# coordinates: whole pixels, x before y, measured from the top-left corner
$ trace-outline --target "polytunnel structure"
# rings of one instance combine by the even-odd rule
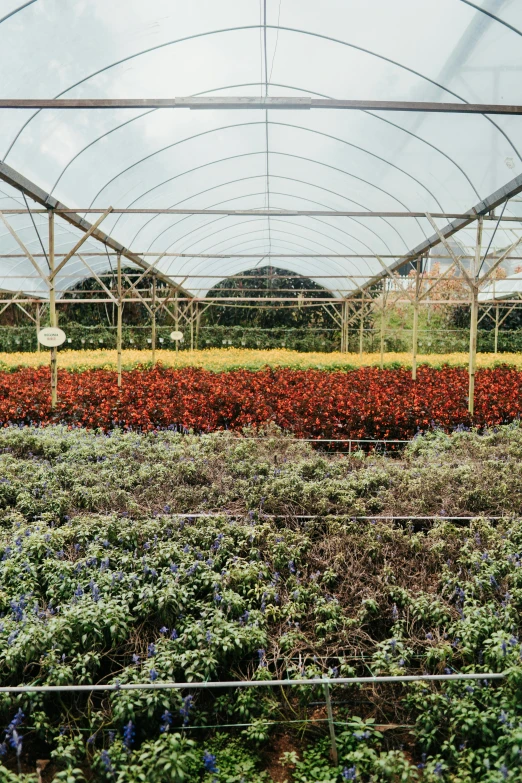
[[[440,0],[419,5],[415,0],[325,1],[320,5],[296,0],[196,0],[190,3],[128,0],[124,8],[114,0],[64,4],[54,0],[3,0],[0,9],[0,68],[3,75],[0,103],[0,288],[21,303],[65,300],[76,282],[93,275],[100,283],[102,296],[118,297],[101,280],[121,260],[167,285],[166,297],[192,304],[205,301],[208,290],[227,277],[271,263],[321,284],[344,312],[372,286],[385,279],[400,287],[399,269],[423,271],[422,259],[441,243],[452,266],[470,285],[470,300],[477,308],[490,273],[508,257],[516,260],[522,214],[517,196],[522,190],[522,109],[519,98],[522,7],[511,0]],[[447,240],[458,232],[459,257]]]

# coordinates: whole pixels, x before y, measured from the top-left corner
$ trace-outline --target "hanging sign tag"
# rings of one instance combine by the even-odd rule
[[[183,341],[184,337],[182,332],[180,331],[172,331],[170,335],[170,339],[174,341]]]
[[[64,331],[56,327],[46,327],[38,332],[38,342],[42,345],[48,347],[54,347],[62,345],[66,339],[66,335]]]

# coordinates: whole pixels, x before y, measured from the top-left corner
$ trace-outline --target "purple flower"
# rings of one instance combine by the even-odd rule
[[[135,733],[133,724],[130,719],[124,728],[123,733],[123,743],[129,751],[134,741]]]
[[[172,723],[172,714],[167,710],[165,710],[161,718],[161,723],[160,732],[167,732],[169,729],[169,727]]]
[[[205,751],[203,755],[203,763],[206,771],[214,773],[218,773],[219,769],[216,765],[216,756],[207,751]]]
[[[178,638],[178,634],[175,628],[171,631],[170,638],[172,640],[174,640]]]
[[[156,648],[154,644],[152,643],[151,642],[148,646],[148,657],[153,657],[156,653]]]
[[[112,764],[108,751],[104,749],[101,753],[101,760],[107,772],[112,775],[114,774],[114,770]]]
[[[193,698],[190,694],[183,698],[183,704],[179,711],[183,719],[183,724],[187,725],[189,721],[189,715],[193,705]]]
[[[159,629],[160,634],[166,634],[168,632],[168,628],[164,626],[163,627]]]
[[[349,768],[345,767],[342,772],[342,776],[344,780],[349,780],[353,781],[356,780],[356,767],[354,766]]]
[[[158,674],[156,670],[155,669],[151,669],[149,672],[150,679],[153,683],[158,677]]]

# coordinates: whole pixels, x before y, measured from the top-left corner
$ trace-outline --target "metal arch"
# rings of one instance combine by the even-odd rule
[[[367,110],[361,112],[375,119],[383,122],[409,135],[430,147],[443,156],[461,172],[471,187],[478,199],[480,199],[480,195],[473,184],[470,178],[458,163],[450,156],[433,144],[425,139],[386,118]],[[157,109],[152,109],[128,120],[116,126],[95,139],[88,144],[71,159],[62,170],[50,192],[52,194],[54,190],[67,170],[85,151],[104,138],[123,127],[145,116],[159,110]],[[222,90],[227,90],[247,86],[257,86],[261,83],[249,83],[230,85],[203,91],[194,94],[194,97]],[[271,83],[271,86],[294,90],[327,98],[331,97],[325,94],[315,91],[278,83]]]
[[[300,244],[288,239],[281,239],[278,237],[274,237],[274,243],[287,249],[287,245],[300,249],[303,249],[303,245]],[[325,273],[318,269],[316,265],[311,265],[312,272],[305,275],[305,274],[299,272],[295,272],[304,277],[310,277],[310,279],[321,279],[325,277]],[[172,277],[186,277],[190,279],[191,275],[196,275],[201,265],[197,265],[190,271],[183,269],[179,272],[172,272]],[[233,249],[247,245],[252,242],[259,242],[259,238],[256,237],[248,240],[234,244],[236,245],[229,246]],[[338,275],[340,279],[344,279],[351,280],[350,275],[344,270],[342,270],[342,275]],[[223,275],[223,279],[226,279],[231,276],[235,272],[228,272]],[[245,266],[236,259],[238,261],[237,266],[240,269]],[[256,263],[248,268],[256,268],[256,266],[259,262],[259,259]],[[237,235],[236,240],[247,235]],[[298,268],[298,264],[290,264],[292,265]],[[279,233],[276,228],[275,233]]]
[[[373,254],[375,253],[370,246],[366,244],[363,240],[350,234],[342,229],[333,227],[338,231],[345,234],[365,247]],[[182,240],[188,235],[201,229],[205,229],[209,224],[209,222],[205,223],[202,223],[194,228],[182,237],[178,237],[173,241],[177,242]],[[226,228],[231,228],[249,221],[236,221],[223,229],[219,229],[218,232],[214,232],[206,236],[211,237],[216,233],[220,233],[221,230],[226,230]],[[163,231],[149,244],[148,251],[150,250],[152,246],[162,234],[166,233],[173,226],[169,226]],[[331,228],[330,224],[325,221],[318,218],[313,218],[314,220],[330,227]],[[210,221],[210,223],[219,222],[229,216],[220,216],[219,218]],[[342,241],[330,235],[329,239],[331,239],[342,244]],[[316,231],[305,225],[304,230],[311,231]],[[248,194],[247,197],[252,197],[263,194]],[[288,221],[293,225],[301,225],[290,221]],[[196,241],[203,241],[208,237],[205,237],[201,240]],[[177,225],[182,221],[178,221],[175,225]],[[328,235],[316,232],[326,236]],[[219,202],[223,204],[227,202]],[[167,247],[172,247],[172,244]],[[390,250],[387,246],[386,244],[387,249]],[[283,222],[287,222],[287,221],[280,221]]]
[[[325,233],[309,227],[306,227],[306,231],[310,231],[314,233],[318,233],[322,236],[326,237],[330,240],[345,246],[357,254],[357,251],[348,245],[344,245],[344,240],[338,239],[334,236]],[[342,229],[334,227],[334,228],[357,242],[367,249],[371,255],[376,255],[370,246],[365,242],[357,237],[352,235]],[[195,241],[202,242],[218,233],[227,229],[228,228],[235,228],[236,225],[242,225],[242,223],[235,223],[210,234]],[[275,222],[292,225],[299,226],[300,224],[290,220],[274,217]],[[319,218],[312,218],[316,221],[331,228],[330,224]],[[257,194],[248,194],[249,196],[260,195],[264,195],[261,193]],[[286,194],[280,194],[274,191],[272,192],[276,195],[288,195]],[[198,230],[200,228],[206,226],[200,226],[194,230]],[[301,234],[301,238],[305,238]],[[311,242],[316,241],[312,239]]]
[[[483,8],[477,5],[469,0],[458,0],[471,7],[494,20],[517,34],[522,36],[522,32],[504,20]]]
[[[151,109],[116,126],[95,139],[88,144],[74,156],[65,166],[60,173],[57,179],[49,192],[52,195],[63,176],[67,170],[74,162],[80,156],[88,149],[93,146],[99,141],[105,138],[114,132],[131,123],[158,110],[156,109]]]
[[[262,29],[263,25],[246,25],[199,33],[154,46],[128,56],[106,66],[85,77],[56,95],[57,99],[71,90],[100,74],[112,68],[136,58],[154,51],[184,42],[212,35],[256,29]],[[355,49],[402,69],[432,84],[465,103],[469,102],[450,89],[417,71],[394,60],[365,48],[336,38],[309,31],[277,25],[264,25],[265,29],[275,29],[315,37]],[[484,115],[484,118],[496,127],[508,142],[521,162],[522,157],[505,131],[489,117]],[[14,145],[25,128],[41,110],[37,110],[22,126],[4,155],[5,162]]]
[[[314,281],[320,285],[329,292],[334,294],[334,290],[339,292],[342,291],[351,292],[358,288],[353,279],[346,273],[338,278],[340,282],[345,284],[349,283],[354,288],[346,286],[332,290],[331,286],[327,287],[324,283],[317,282],[329,277],[323,273],[322,277],[320,273],[316,276],[314,272],[310,274],[304,274],[288,268],[284,266],[278,266],[283,270]],[[210,286],[202,296],[206,297],[209,291],[219,283],[235,276],[235,275],[244,271],[255,269],[259,260],[255,261],[251,259],[249,264],[246,259],[238,259],[236,258],[226,274]],[[274,238],[274,245],[277,246],[281,244],[280,239]],[[189,283],[191,275],[188,272],[187,281]],[[199,299],[203,294],[198,294],[194,296]],[[290,245],[294,245],[297,243],[286,241]],[[239,243],[239,248],[245,243]],[[212,280],[214,276],[210,276]]]
[[[227,129],[264,125],[264,122],[258,121],[250,121],[252,122],[236,123],[209,129],[193,135],[184,138],[163,147],[145,156],[119,172],[106,182],[100,190],[95,194],[88,207],[92,207],[94,202],[105,189],[117,179],[122,176],[135,167],[155,156],[186,142],[217,132]]]
[[[264,175],[255,175],[252,176],[229,181],[205,190],[200,193],[194,194],[183,201],[193,198],[209,191],[235,183],[264,177]],[[285,196],[307,201],[314,204],[324,207],[328,209],[328,205],[303,196],[273,191],[276,195]],[[355,218],[348,218],[371,233],[385,245],[390,254],[392,252],[386,241],[379,236],[375,231]],[[249,198],[260,195],[259,193],[245,193],[237,196],[217,202],[210,207],[211,208],[242,198]],[[165,232],[178,225],[184,220],[194,216],[188,215],[173,224],[172,223],[156,236],[149,247]],[[145,226],[150,224],[154,218],[150,218],[132,239],[132,243],[134,243],[138,235]],[[363,244],[365,244],[355,236],[347,234]],[[311,219],[319,219],[315,216],[310,216]],[[342,229],[335,227],[335,230],[343,231],[345,233]],[[328,225],[325,221],[319,221]],[[285,180],[291,178],[281,178]]]
[[[235,229],[237,225],[241,226],[251,222],[256,222],[263,219],[261,216],[237,223],[233,223],[195,240],[192,244],[196,242],[204,242],[217,234],[221,233],[223,231]],[[200,229],[207,229],[208,223],[196,227],[183,236],[176,239],[175,242],[179,242]],[[305,230],[312,233],[316,233],[342,245],[342,241],[333,238],[315,229],[308,227]],[[288,224],[300,226],[291,221],[279,221]],[[192,245],[188,245],[183,251],[184,253],[192,247]],[[216,220],[211,222],[219,222],[225,218],[221,217]],[[371,250],[363,241],[361,244]],[[356,251],[347,245],[345,246],[354,252]],[[173,243],[167,247],[167,252],[172,246]],[[312,239],[311,242],[316,241]]]
[[[262,152],[250,152],[227,157],[208,162],[175,175],[150,188],[132,201],[130,202],[129,207],[131,207],[138,201],[156,189],[178,178],[202,169],[208,166],[213,165],[227,161],[249,156],[263,154]],[[380,191],[391,198],[408,211],[408,209],[404,203],[394,195],[375,184],[344,170],[332,166],[313,159],[292,155],[289,153],[275,152],[271,154],[277,154],[281,156],[295,157],[327,167],[358,180]],[[405,245],[407,247],[406,243],[396,228],[384,218],[381,218],[392,227]],[[121,214],[114,223],[113,232],[122,216]],[[319,185],[311,185],[314,187],[323,187]],[[421,225],[419,225],[425,236]],[[354,201],[353,203],[359,203]]]
[[[33,4],[37,0],[29,0],[29,1],[8,13],[4,17],[0,19],[0,24],[1,24],[25,8]]]
[[[309,227],[306,227],[304,230],[316,233],[344,246],[344,240],[338,239],[334,236],[325,233]],[[367,243],[360,239],[339,228],[337,230],[359,243],[369,251],[373,255],[377,255]],[[291,225],[300,226],[300,224],[289,220],[284,220],[274,217],[273,219],[279,222]],[[318,222],[329,227],[332,227],[325,221],[318,218],[313,218]],[[212,233],[200,239],[196,240],[197,242],[201,241],[202,242],[214,235]],[[226,227],[227,228],[233,228],[237,225],[243,225],[240,223],[235,223]],[[358,252],[347,244],[346,244],[345,246],[355,253]],[[226,230],[225,228],[213,233],[221,233],[219,232],[222,230]],[[252,195],[264,195],[261,193],[257,194],[249,194]]]
[[[253,234],[263,233],[267,229],[259,229],[258,231],[242,233],[223,240],[217,245],[236,240],[246,236],[252,238],[236,244],[231,247],[243,246],[251,242],[258,242],[260,237],[253,237]],[[208,259],[198,259],[198,262],[190,271],[186,269],[189,260],[184,260],[182,266],[175,272],[175,276],[196,274],[205,260],[208,264]],[[284,232],[274,228],[274,233],[283,235],[283,237],[278,241],[293,245],[304,250],[310,249],[309,246],[301,244],[285,238],[287,236],[293,236],[298,238],[302,238],[300,235],[289,232]],[[321,247],[327,247],[315,239],[310,241]],[[338,266],[343,276],[348,277],[347,271]],[[174,276],[172,272],[165,273],[170,274]],[[334,261],[337,266],[338,262]]]
[[[255,233],[261,233],[265,229],[261,229],[253,232],[251,231],[230,237],[228,237],[217,243],[213,243],[209,248],[214,248],[223,243],[232,241],[243,236],[250,236]],[[278,231],[283,235],[294,236],[301,239],[305,239],[302,235],[289,232]],[[310,239],[307,241],[319,246],[326,247],[319,241],[314,239]],[[245,225],[252,222],[257,223],[263,219],[261,218],[256,218],[246,221],[245,220]],[[199,241],[203,242],[209,239],[220,231],[204,237]],[[190,243],[183,251],[186,256],[186,251],[189,251],[192,246]],[[304,249],[310,250],[310,244],[306,245],[299,245]],[[201,264],[207,261],[207,259],[198,259],[198,264]],[[232,230],[237,226],[231,226]],[[331,248],[327,248],[329,252],[331,252]],[[317,230],[313,232],[320,234]],[[173,259],[170,263],[174,263]],[[184,264],[187,263],[184,259]]]
[[[350,201],[367,210],[367,207],[343,195],[322,186],[311,183],[305,180],[273,174],[271,176],[275,179],[280,179],[300,183],[312,188],[316,188],[333,194],[344,200]],[[227,181],[219,184],[205,190],[189,196],[176,204],[171,205],[174,207],[186,200],[202,195],[204,193],[239,182],[265,177],[261,174]],[[134,236],[130,243],[133,244],[142,230],[154,220],[158,216],[154,216],[146,221]],[[407,246],[404,240],[396,227],[385,218],[377,218],[383,220],[397,235],[402,242]],[[349,218],[372,233],[379,239],[379,235],[355,217]],[[319,204],[320,202],[314,202]]]
[[[231,241],[241,236],[247,236],[253,233],[260,233],[258,232],[246,232],[248,233],[237,235],[234,237],[230,237],[226,239],[219,243],[213,243],[212,247],[215,247],[220,244],[223,244],[223,242]],[[217,234],[226,229],[225,228],[214,232],[196,241],[202,242]],[[329,240],[333,239],[332,238],[316,229],[312,229],[308,228],[307,230],[325,237]],[[300,234],[294,234],[293,232],[285,231],[286,232],[281,231],[277,232],[286,235],[291,236],[295,236],[299,238],[304,239],[304,237]],[[285,221],[274,218],[274,222],[281,222],[286,225],[290,224],[299,226],[299,224],[296,224],[291,221]],[[327,247],[317,240],[312,238],[307,240],[321,247]],[[263,218],[256,218],[251,220],[245,221],[240,225],[243,225],[252,222],[257,222]],[[191,245],[188,245],[184,250],[190,250]],[[235,224],[226,228],[234,228],[235,228]],[[351,250],[353,250],[349,245],[345,245]],[[199,260],[199,264],[203,263],[203,260]],[[334,263],[339,264],[340,262],[336,262],[334,258]],[[338,267],[344,272],[343,267]],[[300,247],[306,248],[306,246],[302,246]],[[170,247],[172,246],[168,246],[167,251]],[[330,251],[332,249],[326,248]],[[339,244],[343,244],[340,241]],[[196,270],[198,267],[196,264]]]
[[[391,166],[415,181],[424,189],[425,189],[434,200],[440,208],[441,213],[445,211],[444,209],[436,197],[430,190],[428,187],[415,177],[404,170],[400,167],[381,157],[375,153],[369,151],[357,145],[327,133],[314,129],[308,128],[290,123],[278,122],[269,121],[271,125],[286,127],[302,130],[322,136],[339,142],[370,155]]]
[[[375,184],[333,165],[302,156],[296,155],[291,153],[273,152],[272,155],[279,155],[283,157],[289,157],[328,168],[355,179],[368,185],[382,192],[400,204],[406,211],[410,211],[408,207],[398,198],[382,188]],[[189,173],[197,169],[215,163],[219,163],[230,158],[226,158],[204,164],[204,166],[189,170]],[[176,178],[183,175],[185,172],[182,173],[166,180],[155,187],[159,187]],[[230,157],[245,157],[250,155],[265,154],[260,152],[253,152]],[[418,218],[414,218],[423,234],[426,238],[426,233]]]
[[[211,187],[187,197],[169,207],[169,208],[173,208],[183,202],[219,188],[240,182],[248,181],[260,178],[264,178],[265,175],[259,174],[227,181]],[[293,181],[312,187],[316,187],[324,190],[328,192],[328,189],[313,185],[304,180],[299,180],[295,178],[285,177],[278,175],[271,175],[275,179],[281,179],[289,181]],[[154,216],[146,221],[134,236],[130,243],[133,244],[142,230],[154,220],[158,216]],[[352,217],[351,220],[372,233],[378,238],[380,238],[378,234],[366,225],[356,218]],[[357,205],[362,207],[362,205],[338,194],[333,191],[329,191],[329,192],[353,203],[359,204]],[[299,196],[294,196],[303,200],[308,200],[319,205],[326,206],[322,202],[318,202]],[[393,225],[383,218],[391,228],[395,230],[400,238],[402,238]],[[389,246],[382,240],[387,247]],[[285,195],[291,195],[290,193]]]
[[[103,191],[117,179],[144,162],[172,148],[189,141],[203,137],[215,132],[243,127],[248,127],[260,125],[270,125],[287,127],[305,131],[329,138],[351,147],[369,155],[397,170],[414,181],[430,195],[435,201],[441,212],[445,211],[439,201],[426,185],[421,182],[417,178],[400,167],[372,152],[352,143],[331,135],[324,132],[289,123],[276,122],[270,121],[251,121],[253,122],[237,123],[218,127],[201,132],[177,141],[147,155],[124,169],[106,182],[93,198],[89,205],[90,208]]]

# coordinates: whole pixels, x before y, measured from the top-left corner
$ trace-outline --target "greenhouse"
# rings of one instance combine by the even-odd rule
[[[231,0],[149,0],[0,0],[0,500],[0,783],[98,782],[135,783],[415,783],[497,783],[522,779],[521,471],[522,363],[522,4],[516,0]]]

